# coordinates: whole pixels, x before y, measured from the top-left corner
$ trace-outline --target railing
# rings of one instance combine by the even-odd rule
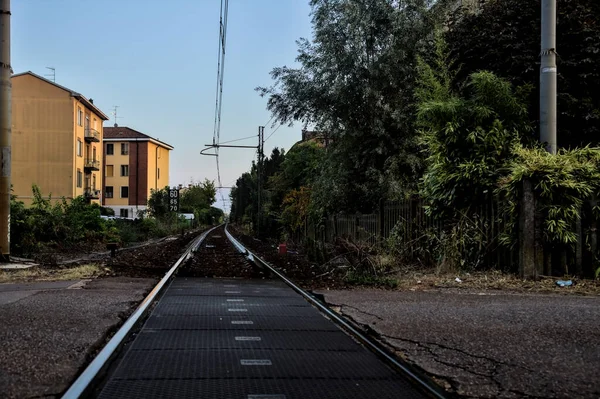
[[[100,196],[100,190],[92,189],[85,189],[84,192],[84,196],[87,198],[99,198]]]
[[[87,168],[92,169],[99,170],[100,166],[100,162],[97,160],[89,159],[85,161],[84,167]]]
[[[400,255],[411,260],[422,259],[426,256],[431,256],[430,252],[437,240],[446,235],[448,224],[428,214],[423,202],[417,198],[398,201],[381,201],[378,213],[366,214],[344,214],[340,213],[323,218],[319,223],[308,222],[304,230],[305,237],[318,242],[332,244],[339,238],[369,245],[380,243],[385,244],[391,237],[393,242],[399,243],[402,250]],[[508,215],[501,212],[498,200],[491,199],[466,215],[471,227],[475,228],[482,241],[483,246],[481,260],[487,265],[508,268],[515,264],[517,253],[514,249],[501,246],[499,242],[499,236],[503,232],[508,221]]]
[[[98,142],[100,141],[100,133],[94,129],[90,128],[86,128],[85,130],[85,134],[84,136],[87,141],[91,141]]]

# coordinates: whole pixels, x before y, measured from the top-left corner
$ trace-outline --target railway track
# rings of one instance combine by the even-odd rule
[[[376,343],[372,342],[350,323],[341,318],[240,244],[222,225],[199,236],[63,396],[68,399],[83,397],[114,398],[232,398],[254,399],[329,398],[401,398],[444,397],[438,388],[389,354]]]

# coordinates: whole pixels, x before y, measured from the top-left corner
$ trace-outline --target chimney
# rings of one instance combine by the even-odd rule
[[[89,101],[92,105],[93,103],[93,99],[91,98],[90,97]]]
[[[119,126],[118,125],[116,122],[114,125],[115,128]]]

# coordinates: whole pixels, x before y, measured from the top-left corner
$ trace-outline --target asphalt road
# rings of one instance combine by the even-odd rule
[[[545,295],[518,295],[440,291],[424,292],[371,290],[321,291],[329,304],[340,306],[342,313],[362,324],[367,324],[409,361],[448,384],[453,391],[468,397],[491,397],[598,398],[600,392],[600,297]],[[53,397],[63,392],[89,359],[90,355],[103,344],[107,333],[115,328],[134,308],[155,283],[154,279],[137,279],[119,277],[94,280],[10,285],[0,284],[0,397],[12,398]]]
[[[98,280],[24,284],[0,284],[0,398],[13,398],[53,397],[61,394],[89,359],[90,354],[103,344],[107,333],[118,325],[133,310],[155,283],[154,279],[104,278]]]
[[[368,289],[347,291],[322,291],[328,304],[340,306],[342,313],[362,324],[367,324],[409,361],[446,383],[454,392],[469,397],[494,398],[537,397],[552,398],[600,398],[600,297],[552,295],[517,295],[480,293],[384,291]]]

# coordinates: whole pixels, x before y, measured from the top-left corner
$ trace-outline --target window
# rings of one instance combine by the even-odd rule
[[[95,192],[96,188],[96,177],[95,173],[92,177],[92,188]]]
[[[121,143],[121,155],[128,155],[129,151],[129,143]]]
[[[127,165],[121,165],[121,176],[129,176],[129,166]]]
[[[128,186],[122,186],[121,189],[121,198],[128,198]]]
[[[106,186],[105,189],[105,197],[108,198],[113,198],[113,186]]]
[[[157,179],[160,179],[160,168],[157,168]]]
[[[93,120],[93,129],[96,130],[97,130],[97,120],[95,117]]]
[[[107,144],[106,147],[106,154],[109,155],[113,155],[114,153],[114,144]]]
[[[90,119],[89,115],[86,115],[85,118],[85,128],[86,130],[89,129],[90,125]]]
[[[106,171],[105,173],[106,177],[113,177],[114,175],[114,166],[112,165],[106,165]]]
[[[77,139],[77,156],[81,157],[82,155],[83,144],[81,140],[79,139]]]
[[[81,108],[79,107],[78,106],[77,122],[79,126],[83,126],[83,112]]]
[[[96,152],[96,148],[94,147],[93,147],[93,156],[92,158],[95,162],[97,159]]]
[[[124,208],[121,208],[120,211],[120,217],[124,218],[128,218],[128,209]]]
[[[81,188],[82,187],[83,179],[83,175],[80,169],[77,169],[77,187]]]

